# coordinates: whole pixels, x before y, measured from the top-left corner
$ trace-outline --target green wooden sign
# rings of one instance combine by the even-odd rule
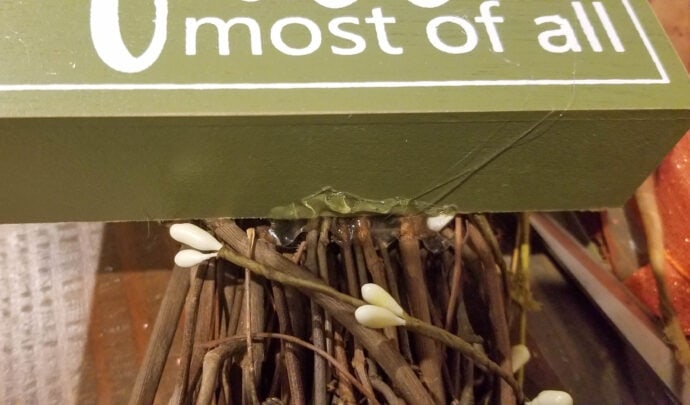
[[[597,208],[622,204],[690,125],[690,81],[644,0],[569,1],[365,0],[213,0],[193,3],[174,0],[93,0],[89,2],[11,2],[0,6],[0,188],[0,222],[145,219],[229,216],[307,217],[323,213],[528,210]]]

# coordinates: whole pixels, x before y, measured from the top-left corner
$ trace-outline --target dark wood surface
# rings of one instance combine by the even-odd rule
[[[534,254],[531,261],[531,283],[535,299],[543,305],[541,310],[528,313],[528,347],[534,351],[532,360],[526,366],[525,392],[533,395],[543,389],[562,389],[572,394],[576,404],[590,404],[661,405],[675,403],[668,396],[661,382],[622,338],[593,304],[571,281],[566,278],[549,257],[543,254]]]

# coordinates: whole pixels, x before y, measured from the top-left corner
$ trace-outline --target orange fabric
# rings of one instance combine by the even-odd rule
[[[686,335],[690,335],[690,132],[688,132],[665,159],[656,172],[656,193],[658,206],[662,220],[667,263],[666,268],[667,282],[672,302],[678,314],[681,325]],[[659,316],[657,290],[649,265],[645,266],[630,277],[624,283],[653,311]]]
[[[690,281],[682,275],[669,263],[667,263],[666,270],[666,280],[671,298],[672,303],[678,314],[680,324],[686,336],[690,335]],[[624,281],[628,287],[655,315],[660,316],[656,284],[651,269],[649,265],[646,265]]]
[[[656,192],[660,214],[662,219],[664,230],[664,244],[668,255],[677,266],[677,270],[690,280],[690,132],[688,132],[666,158],[656,173]]]

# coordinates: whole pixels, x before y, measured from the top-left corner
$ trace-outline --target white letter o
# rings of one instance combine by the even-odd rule
[[[452,16],[443,16],[432,19],[427,25],[426,31],[428,39],[433,46],[439,50],[449,54],[463,54],[474,50],[478,43],[478,36],[472,24],[464,19]],[[449,45],[442,41],[438,34],[438,29],[440,25],[445,23],[452,23],[460,26],[465,33],[467,38],[464,44],[456,46]]]
[[[271,29],[270,37],[274,47],[284,54],[292,56],[302,56],[310,54],[318,50],[321,45],[322,40],[321,35],[321,31],[316,23],[306,18],[300,17],[286,17],[275,22]],[[282,37],[282,32],[285,27],[292,24],[298,24],[304,26],[310,33],[311,39],[308,45],[302,48],[295,48],[290,46],[285,43]]]

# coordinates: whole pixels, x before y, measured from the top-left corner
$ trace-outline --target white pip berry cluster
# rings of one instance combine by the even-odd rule
[[[439,232],[451,222],[455,217],[454,215],[446,214],[440,214],[442,215],[432,216],[428,217],[426,221],[427,226],[430,230],[435,232]]]
[[[404,313],[402,308],[399,304],[388,292],[378,285],[373,283],[366,283],[361,288],[361,292],[363,299],[370,305],[363,305],[357,308],[355,312],[355,317],[358,322],[363,325],[370,328],[383,328],[393,326],[400,326],[405,325],[405,321],[402,317]]]
[[[173,239],[195,249],[184,249],[177,253],[174,260],[176,265],[183,267],[192,267],[204,261],[217,256],[218,252],[223,246],[221,242],[216,239],[206,231],[196,225],[189,223],[173,224],[168,232]]]

